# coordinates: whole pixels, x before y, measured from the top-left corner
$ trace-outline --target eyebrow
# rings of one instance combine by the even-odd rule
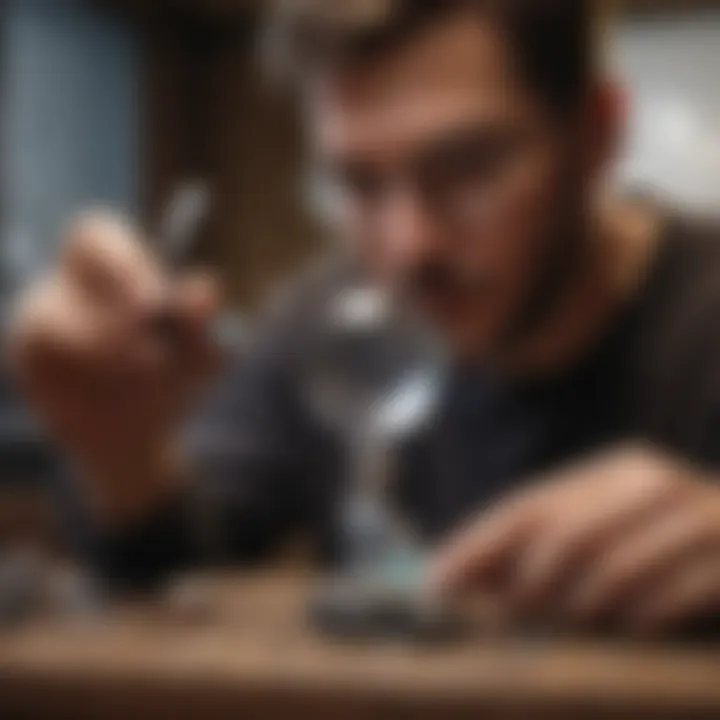
[[[422,142],[411,163],[417,165],[430,161],[434,156],[464,148],[472,144],[484,144],[491,149],[495,146],[504,146],[508,141],[517,138],[517,131],[510,131],[503,123],[488,121],[476,121],[458,123],[432,135]],[[349,156],[323,158],[314,165],[315,172],[324,175],[341,177],[358,173],[374,172],[374,162]]]

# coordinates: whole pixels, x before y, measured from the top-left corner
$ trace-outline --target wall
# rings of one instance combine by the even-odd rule
[[[80,207],[96,201],[133,209],[137,202],[137,107],[138,65],[137,50],[129,30],[117,19],[100,16],[83,0],[5,0],[0,47],[2,51],[2,175],[0,179],[4,212],[0,236],[3,266],[16,280],[36,270],[47,258],[56,242],[59,225]]]
[[[720,72],[720,11],[691,13],[677,17],[625,22],[614,36],[613,62],[618,72],[626,80],[630,93],[632,121],[623,165],[620,170],[621,179],[628,184],[648,184],[681,200],[683,204],[706,210],[720,210],[720,90],[717,85]]]
[[[148,41],[146,97],[147,121],[145,163],[148,213],[157,220],[177,185],[196,178],[208,183],[212,197],[212,216],[195,259],[216,269],[224,281],[230,305],[246,310],[263,303],[276,283],[281,282],[316,252],[321,238],[302,206],[302,160],[304,145],[295,107],[286,95],[271,91],[258,71],[253,27],[241,24],[234,29],[175,25],[166,21],[145,35]]]
[[[54,251],[61,223],[82,206],[97,201],[131,209],[137,205],[138,124],[137,119],[137,50],[127,28],[119,21],[98,16],[79,0],[0,0],[1,95],[0,100],[0,197],[3,203],[0,218],[0,333],[2,329],[2,311],[13,290],[41,268]],[[46,452],[37,435],[33,421],[17,401],[5,375],[0,354],[0,488],[11,482],[41,477],[48,472]]]

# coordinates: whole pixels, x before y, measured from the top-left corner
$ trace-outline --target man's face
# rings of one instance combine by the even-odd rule
[[[334,188],[335,219],[374,278],[402,288],[419,310],[435,323],[458,354],[474,356],[496,350],[525,316],[557,260],[559,246],[571,234],[586,191],[587,151],[576,127],[553,120],[539,98],[528,89],[515,68],[511,49],[495,26],[472,15],[458,14],[422,32],[401,47],[353,68],[326,73],[313,87],[309,105],[320,164]]]

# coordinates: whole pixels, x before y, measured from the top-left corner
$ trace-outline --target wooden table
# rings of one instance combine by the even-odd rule
[[[308,578],[283,576],[214,578],[206,580],[213,606],[210,615],[191,624],[172,617],[161,607],[124,607],[101,623],[73,623],[48,620],[29,629],[0,636],[0,718],[92,718],[138,720],[145,718],[344,718],[553,718],[612,717],[641,718],[720,718],[720,651],[659,648],[632,649],[588,644],[494,639],[441,648],[332,644],[315,637],[306,627],[304,612],[311,584]]]

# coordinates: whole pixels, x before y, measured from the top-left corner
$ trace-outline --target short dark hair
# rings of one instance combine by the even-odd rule
[[[303,73],[310,68],[334,62],[357,62],[379,54],[412,37],[413,33],[452,13],[464,9],[476,9],[495,22],[508,39],[526,83],[553,111],[568,112],[581,104],[594,78],[597,56],[594,39],[597,26],[597,3],[591,0],[288,0],[276,12],[272,45],[284,68],[294,74]]]

